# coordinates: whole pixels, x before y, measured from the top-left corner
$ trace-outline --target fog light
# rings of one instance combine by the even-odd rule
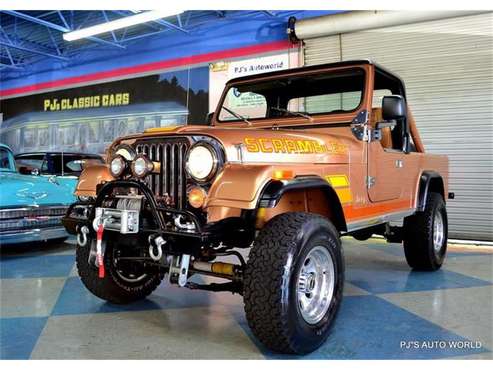
[[[140,178],[142,178],[146,176],[151,172],[153,171],[154,167],[154,166],[153,162],[143,155],[138,155],[132,163],[131,165],[132,173],[136,176]]]
[[[198,187],[193,187],[189,190],[188,195],[188,201],[191,206],[195,208],[200,208],[204,205],[207,194],[203,188],[196,186]]]
[[[122,156],[118,154],[114,157],[113,157],[110,163],[110,171],[113,176],[113,177],[117,178],[123,173],[126,168],[126,162],[123,156]]]

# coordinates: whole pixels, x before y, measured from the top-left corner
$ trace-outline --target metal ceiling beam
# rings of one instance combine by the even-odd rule
[[[3,13],[35,23],[58,31],[64,33],[72,31],[72,30],[66,27],[31,16],[17,11],[7,10],[2,10]],[[86,39],[99,43],[116,47],[124,49],[125,46],[112,42],[92,36]]]
[[[5,47],[19,50],[35,54],[41,55],[52,58],[65,61],[69,60],[69,58],[47,52],[41,50],[35,49],[33,49],[19,45],[18,45],[4,40],[0,40],[0,45],[1,45]]]
[[[168,28],[169,28],[180,31],[189,35],[190,31],[185,29],[170,22],[161,19],[159,20],[152,21]]]
[[[153,23],[156,24],[163,26],[186,33],[190,33],[190,31],[182,27],[180,15],[178,13],[177,18],[179,25],[176,25],[168,21],[162,20],[164,19],[159,19],[148,22],[146,23],[149,25]],[[142,12],[140,11],[128,11],[130,15],[138,14]],[[128,16],[128,14],[124,14],[120,11],[115,11],[117,14]]]
[[[8,64],[0,63],[0,68],[8,68],[16,70],[18,70],[25,69],[21,66],[10,64]]]

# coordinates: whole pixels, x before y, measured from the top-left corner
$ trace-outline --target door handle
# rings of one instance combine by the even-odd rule
[[[398,168],[402,168],[404,164],[403,161],[404,160],[399,159],[395,161],[395,167]]]

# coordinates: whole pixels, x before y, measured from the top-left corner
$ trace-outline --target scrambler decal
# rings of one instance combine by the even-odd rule
[[[300,154],[321,154],[325,153],[339,155],[343,155],[347,153],[347,149],[346,145],[336,142],[321,143],[315,140],[287,139],[248,138],[247,136],[244,140],[248,152],[256,153],[260,152],[265,153],[277,153]]]

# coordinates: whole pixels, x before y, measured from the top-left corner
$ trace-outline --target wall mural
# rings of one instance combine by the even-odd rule
[[[0,128],[0,142],[7,144],[16,153],[39,151],[71,151],[103,154],[107,146],[116,138],[123,135],[140,132],[148,128],[190,123],[204,124],[208,111],[209,89],[209,67],[194,68],[92,85],[15,98],[0,101],[0,107],[3,118]]]

